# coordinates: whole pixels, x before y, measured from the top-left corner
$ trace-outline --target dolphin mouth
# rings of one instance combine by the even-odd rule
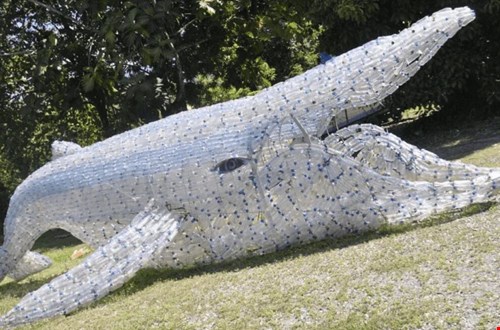
[[[477,201],[498,186],[499,173],[461,182],[458,186],[432,178],[415,182],[407,180],[403,161],[388,175],[380,174],[357,150],[340,151],[330,146],[328,137],[322,138],[330,125],[337,130],[374,111],[384,99],[412,77],[458,29],[475,19],[473,12],[465,7],[453,10],[448,8],[427,17],[396,35],[381,37],[286,81],[252,96],[183,113],[126,132],[81,150],[76,145],[56,144],[56,159],[37,171],[18,189],[12,201],[12,213],[43,211],[43,215],[35,214],[26,224],[21,217],[11,217],[8,226],[12,231],[5,249],[0,249],[1,275],[9,274],[19,260],[14,254],[24,255],[37,233],[48,226],[61,225],[61,218],[72,234],[82,232],[86,243],[101,239],[98,249],[83,263],[26,297],[4,317],[0,317],[0,326],[24,323],[60,314],[65,314],[100,298],[122,285],[141,268],[150,267],[153,262],[160,266],[179,265],[158,262],[157,257],[174,260],[178,255],[183,257],[186,265],[194,265],[193,246],[199,245],[199,255],[209,262],[248,256],[248,252],[267,253],[283,247],[329,236],[373,228],[381,224],[418,220],[430,214],[451,209]],[[401,159],[376,151],[376,161],[387,162],[389,170]],[[114,219],[123,215],[130,215],[128,224],[115,230]],[[460,203],[448,200],[464,190]]]

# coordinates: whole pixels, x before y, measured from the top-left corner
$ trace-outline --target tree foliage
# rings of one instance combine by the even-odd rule
[[[5,170],[0,173],[2,200],[12,192],[14,184],[48,160],[51,141],[57,139],[74,141],[84,146],[124,130],[196,106],[200,106],[246,95],[297,74],[317,63],[316,58],[320,28],[315,26],[294,7],[292,1],[235,0],[231,1],[199,0],[168,0],[146,1],[101,0],[97,1],[21,0],[16,2],[6,2],[0,5],[0,57],[3,62],[0,72],[0,121],[2,128],[0,134],[0,161]]]
[[[396,93],[385,102],[390,116],[398,117],[402,109],[418,106],[437,107],[442,108],[441,112],[455,120],[457,117],[476,118],[500,113],[500,0],[424,0],[420,1],[394,0],[359,1],[355,0],[314,0],[311,5],[311,19],[317,24],[321,24],[327,28],[321,36],[321,48],[333,54],[340,54],[379,36],[395,33],[421,18],[445,7],[468,6],[475,10],[477,17],[475,21],[446,44],[422,70]],[[331,15],[321,15],[327,11]]]
[[[433,105],[475,115],[497,113],[500,100],[500,0],[439,1],[379,0],[370,1],[348,0],[278,0],[274,1],[254,0],[97,0],[21,0],[0,4],[0,145],[0,209],[5,209],[6,200],[20,180],[48,160],[51,141],[56,139],[73,141],[85,146],[124,130],[180,111],[247,95],[302,72],[318,63],[318,52],[325,51],[337,55],[381,35],[396,33],[421,17],[446,6],[469,5],[477,11],[478,19],[449,43],[418,75],[386,102],[387,109],[394,110],[422,105]]]

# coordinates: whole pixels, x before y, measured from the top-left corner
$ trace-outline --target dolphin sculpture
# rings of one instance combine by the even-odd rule
[[[137,128],[84,148],[68,142],[54,142],[53,160],[29,176],[16,190],[11,199],[5,222],[5,239],[0,251],[0,279],[6,276],[19,280],[49,266],[51,260],[30,250],[37,238],[51,228],[63,228],[96,250],[79,265],[23,298],[18,305],[0,319],[0,326],[12,326],[70,312],[95,301],[121,286],[143,267],[181,267],[218,262],[276,251],[292,245],[374,229],[381,225],[420,220],[432,214],[495,199],[500,188],[500,169],[487,169],[443,160],[431,153],[409,145],[380,128],[370,125],[351,125],[325,137],[324,133],[333,120],[344,123],[369,111],[416,73],[450,37],[474,19],[474,11],[464,8],[442,10],[421,20],[398,34],[379,38],[253,96],[181,113]]]

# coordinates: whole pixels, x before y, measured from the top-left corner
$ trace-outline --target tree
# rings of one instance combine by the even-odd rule
[[[436,1],[382,0],[368,1],[346,0],[316,0],[309,3],[308,12],[312,21],[323,26],[325,30],[321,37],[321,48],[335,55],[340,54],[379,36],[396,33],[422,17],[445,7],[468,6],[475,10],[477,17],[475,21],[446,44],[428,64],[422,68],[420,72],[392,96],[385,101],[385,106],[389,111],[389,116],[399,118],[401,110],[417,106],[441,108],[440,114],[452,121],[460,117],[471,118],[479,118],[500,113],[500,0],[466,0],[458,1],[442,0]]]
[[[69,1],[55,0],[20,0],[0,3],[0,127],[0,198],[12,194],[14,185],[50,158],[50,144],[54,139],[67,140],[87,145],[119,132],[180,111],[247,95],[302,72],[318,63],[318,52],[324,51],[337,55],[382,35],[395,33],[423,16],[447,6],[470,5],[477,13],[477,20],[454,38],[411,80],[384,103],[391,117],[397,118],[402,109],[418,106],[442,107],[441,113],[458,113],[475,117],[498,114],[500,99],[500,0],[423,1],[395,0],[360,1],[356,0],[278,0],[274,1],[254,0],[129,0]]]
[[[236,0],[230,1],[198,0],[168,0],[146,1],[102,0],[98,1],[22,0],[0,4],[0,42],[3,65],[0,69],[0,122],[3,128],[0,134],[0,160],[12,165],[12,169],[2,174],[0,181],[6,191],[3,196],[12,194],[12,185],[46,162],[50,157],[50,144],[54,139],[68,140],[87,145],[124,130],[196,106],[201,106],[228,99],[243,96],[299,73],[317,63],[317,50],[320,28],[314,26],[295,9],[291,1]]]

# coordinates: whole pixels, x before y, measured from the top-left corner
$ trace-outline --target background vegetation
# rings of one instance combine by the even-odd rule
[[[468,5],[477,11],[477,20],[446,45],[420,73],[386,102],[389,117],[398,119],[401,109],[419,106],[440,109],[441,120],[471,119],[498,114],[500,99],[500,0],[439,1],[379,0],[369,1],[347,0],[228,0],[136,0],[132,1],[112,0],[20,0],[0,3],[0,190],[0,219],[4,218],[9,196],[22,179],[48,160],[51,141],[58,139],[68,140],[87,145],[124,130],[184,110],[246,95],[302,72],[318,63],[320,51],[336,55],[381,35],[395,33],[423,16],[444,7]]]

